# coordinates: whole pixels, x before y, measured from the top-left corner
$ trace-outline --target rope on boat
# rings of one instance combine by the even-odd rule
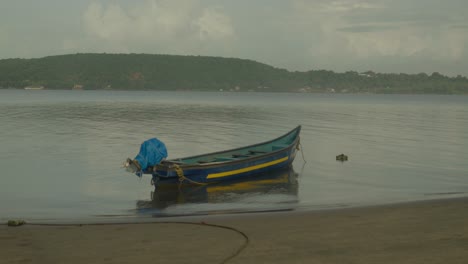
[[[305,165],[306,162],[307,164],[307,162],[304,156],[303,149],[303,148],[300,142],[300,136],[297,144],[296,147],[296,149],[301,151],[301,155],[303,159]]]
[[[194,181],[184,176],[184,174],[182,168],[177,164],[173,164],[173,166],[178,176],[179,180],[179,187],[185,180],[193,184],[200,185],[206,185],[209,183],[203,183]]]

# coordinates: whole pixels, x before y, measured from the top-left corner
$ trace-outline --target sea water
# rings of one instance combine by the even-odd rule
[[[141,217],[290,210],[310,210],[384,204],[409,201],[468,196],[468,96],[415,95],[327,94],[272,93],[117,91],[54,91],[0,90],[0,220],[19,218],[35,220],[85,219]],[[219,186],[199,187],[183,190],[155,190],[148,176],[139,178],[126,172],[120,167],[127,157],[133,158],[144,140],[155,137],[165,142],[171,159],[233,148],[270,140],[287,132],[301,124],[301,149],[290,171],[279,171],[248,182],[237,182]],[[337,162],[335,156],[342,153],[349,156],[348,162]]]

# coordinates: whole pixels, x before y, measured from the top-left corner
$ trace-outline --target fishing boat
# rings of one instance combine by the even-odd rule
[[[171,159],[163,159],[164,155],[167,155],[164,144],[156,140],[156,146],[150,154],[157,153],[157,161],[154,165],[145,167],[141,172],[143,174],[152,174],[152,184],[180,183],[178,184],[200,184],[200,185],[237,179],[244,179],[263,173],[289,167],[293,162],[300,145],[300,134],[301,126],[298,126],[289,132],[275,139],[266,142],[223,151],[181,158]],[[143,143],[140,152],[148,152],[148,149]],[[146,165],[146,161],[139,153],[139,159]],[[127,159],[127,164],[132,162]]]

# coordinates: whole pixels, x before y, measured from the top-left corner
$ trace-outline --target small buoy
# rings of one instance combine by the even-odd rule
[[[7,223],[8,226],[20,226],[25,224],[26,222],[23,220],[9,220]]]
[[[337,161],[341,161],[343,162],[348,160],[348,156],[344,154],[339,154],[341,155],[337,155],[336,158]]]

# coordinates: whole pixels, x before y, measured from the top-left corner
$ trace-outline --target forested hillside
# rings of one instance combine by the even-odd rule
[[[70,55],[51,56],[37,59],[8,59],[0,60],[0,88],[10,88],[43,87],[47,89],[108,89],[131,90],[163,90],[240,91],[297,92],[345,92],[396,93],[411,93],[468,94],[468,78],[461,76],[449,77],[436,73],[429,75],[424,73],[418,74],[389,74],[375,73],[371,71],[360,73],[351,71],[344,73],[339,73],[323,70],[313,70],[305,72],[292,72],[250,60],[215,57],[136,54],[76,54]]]

